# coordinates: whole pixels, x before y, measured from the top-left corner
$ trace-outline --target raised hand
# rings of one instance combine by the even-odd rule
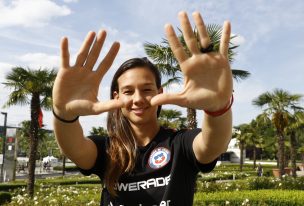
[[[53,93],[53,107],[56,114],[65,119],[71,120],[77,116],[97,114],[117,108],[122,107],[123,103],[118,100],[111,100],[103,102],[100,102],[97,98],[99,86],[103,77],[112,64],[119,50],[119,43],[115,42],[99,65],[96,71],[92,70],[97,60],[106,37],[106,31],[100,31],[95,39],[95,32],[89,32],[79,51],[75,65],[70,66],[70,58],[68,46],[68,38],[63,38],[61,42],[61,66],[59,70],[54,84]]]
[[[174,104],[185,107],[212,111],[216,111],[226,106],[232,94],[232,75],[228,59],[228,52],[230,36],[230,22],[224,22],[223,33],[221,39],[219,52],[214,52],[202,53],[199,48],[196,38],[187,15],[185,12],[179,12],[179,18],[184,38],[191,55],[187,54],[175,33],[172,25],[166,25],[165,29],[167,38],[171,48],[175,56],[178,61],[184,77],[183,91],[173,94],[169,93],[165,93],[154,96],[151,100],[151,105]],[[207,48],[211,42],[202,18],[198,12],[194,12],[193,16],[199,35],[200,43],[202,48]]]

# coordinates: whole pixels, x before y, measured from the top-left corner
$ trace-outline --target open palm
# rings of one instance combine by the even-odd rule
[[[196,109],[201,109],[210,111],[214,111],[224,107],[227,103],[232,93],[232,76],[229,63],[228,53],[230,34],[230,24],[225,22],[221,39],[220,48],[218,53],[213,52],[209,53],[202,53],[199,48],[189,20],[187,14],[184,12],[180,12],[179,17],[181,24],[183,34],[188,48],[191,54],[187,53],[175,33],[171,25],[166,25],[166,34],[171,48],[181,68],[184,78],[184,86],[182,91],[176,94],[165,93],[155,96],[151,101],[151,105],[164,104],[173,104]],[[201,46],[205,48],[211,43],[203,21],[199,13],[195,12],[193,15],[195,23],[199,33]]]
[[[115,42],[99,65],[96,71],[92,71],[97,60],[106,37],[106,31],[101,31],[97,36],[94,43],[95,33],[90,31],[79,52],[74,66],[70,66],[70,58],[68,48],[68,42],[67,38],[63,38],[61,44],[61,67],[56,78],[53,90],[53,105],[56,112],[64,118],[71,119],[76,116],[85,115],[98,114],[112,109],[121,107],[122,103],[117,100],[111,100],[103,102],[100,102],[97,98],[99,86],[103,77],[112,64],[119,49],[119,43]]]

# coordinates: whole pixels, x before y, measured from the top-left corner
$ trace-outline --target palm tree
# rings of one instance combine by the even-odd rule
[[[172,109],[162,109],[160,113],[159,120],[160,124],[165,127],[168,127],[176,129],[182,129],[186,128],[185,124],[186,118],[182,117],[182,115],[181,111],[176,110]]]
[[[244,161],[244,151],[246,147],[248,144],[249,139],[251,139],[252,133],[252,129],[250,125],[248,124],[242,124],[238,126],[236,126],[234,127],[233,138],[237,138],[239,147],[240,149],[240,171],[242,172]]]
[[[298,142],[296,136],[297,131],[302,130],[304,127],[304,113],[300,111],[296,111],[294,114],[289,117],[289,123],[290,123],[286,128],[285,130],[290,139],[290,156],[292,171],[292,176],[295,177],[296,177],[296,169],[297,171],[296,161]]]
[[[90,134],[91,136],[95,135],[104,136],[108,136],[107,130],[105,128],[101,127],[92,127],[91,132],[90,130]]]
[[[290,109],[299,107],[297,106],[302,96],[295,94],[291,94],[288,92],[281,89],[276,89],[272,92],[266,92],[262,94],[253,100],[253,105],[263,108],[263,107],[267,107],[264,109],[264,113],[270,117],[274,126],[276,129],[278,144],[278,158],[280,173],[280,178],[284,174],[285,160],[285,135],[284,130],[288,125],[288,117],[290,113]]]
[[[30,143],[29,166],[29,173],[27,187],[27,191],[30,197],[33,197],[34,192],[35,174],[36,161],[38,141],[38,132],[40,125],[39,120],[39,114],[42,108],[47,109],[51,109],[52,103],[51,99],[53,83],[57,73],[53,70],[40,69],[38,70],[25,69],[21,67],[14,67],[10,73],[6,77],[6,82],[2,83],[7,87],[13,90],[4,106],[7,107],[15,105],[30,105],[31,120],[29,137]]]
[[[145,51],[149,58],[151,58],[163,76],[167,77],[169,79],[163,84],[163,88],[164,87],[168,86],[173,83],[181,84],[181,72],[180,67],[170,47],[167,39],[163,39],[161,44],[156,44],[148,42],[144,44]],[[222,32],[222,27],[216,24],[207,25],[207,30],[211,40],[214,46],[214,51],[218,51],[219,49],[220,40]],[[187,116],[188,128],[197,128],[196,114],[196,110],[191,108],[187,108]],[[249,77],[250,73],[246,71],[242,70],[233,69],[232,72],[234,79],[238,80],[245,79]],[[236,54],[234,50],[238,47],[232,44],[230,44],[229,50],[228,54],[230,63],[232,62]],[[188,51],[182,32],[180,32],[179,38],[184,47],[186,51]],[[196,29],[194,29],[194,34],[198,37],[198,33]],[[198,45],[200,40],[197,37]],[[234,35],[231,39],[236,37]]]

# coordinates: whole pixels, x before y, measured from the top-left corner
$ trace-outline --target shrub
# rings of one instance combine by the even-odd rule
[[[12,197],[10,193],[8,192],[0,192],[0,205],[4,204],[5,203],[10,202]]]
[[[66,166],[65,169],[65,171],[72,172],[79,171],[79,168],[76,166]],[[62,166],[57,166],[53,167],[53,170],[60,171],[62,171]]]
[[[4,183],[0,184],[0,191],[11,191],[18,188],[26,187],[26,183],[24,182],[14,182],[12,183]]]
[[[304,191],[274,190],[255,190],[257,191],[251,190],[253,191],[238,191],[228,192],[206,193],[199,193],[195,194],[195,198],[194,203],[195,206],[228,206],[226,205],[233,206],[245,205],[247,206],[251,205],[266,206],[302,206],[304,201]]]

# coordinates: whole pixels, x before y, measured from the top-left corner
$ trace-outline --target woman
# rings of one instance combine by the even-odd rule
[[[211,52],[210,41],[200,13],[194,12],[193,17],[200,37],[201,49],[198,45],[186,12],[180,12],[179,17],[183,34],[191,55],[183,49],[171,25],[166,25],[165,30],[171,48],[180,66],[184,76],[184,87],[182,92],[175,94],[165,94],[162,90],[158,70],[146,59],[136,58],[126,61],[118,70],[114,76],[111,87],[111,100],[103,102],[98,101],[97,97],[99,85],[104,75],[110,67],[119,49],[119,43],[114,43],[96,71],[91,71],[96,62],[105,39],[106,34],[103,30],[98,34],[94,43],[95,33],[89,33],[81,48],[74,67],[69,65],[68,39],[63,38],[61,45],[61,66],[54,85],[53,96],[54,129],[58,144],[65,155],[76,163],[83,174],[88,175],[93,173],[99,175],[105,186],[102,195],[101,205],[150,205],[192,205],[193,201],[195,177],[199,171],[208,172],[214,168],[218,156],[225,151],[230,140],[232,128],[232,116],[230,108],[232,103],[232,77],[228,59],[228,50],[230,35],[230,24],[225,21],[219,52]],[[205,114],[202,129],[176,131],[160,128],[157,119],[161,104],[171,104],[203,110]],[[109,137],[85,137],[77,116],[86,115],[94,115],[109,111],[108,120],[108,129]]]

